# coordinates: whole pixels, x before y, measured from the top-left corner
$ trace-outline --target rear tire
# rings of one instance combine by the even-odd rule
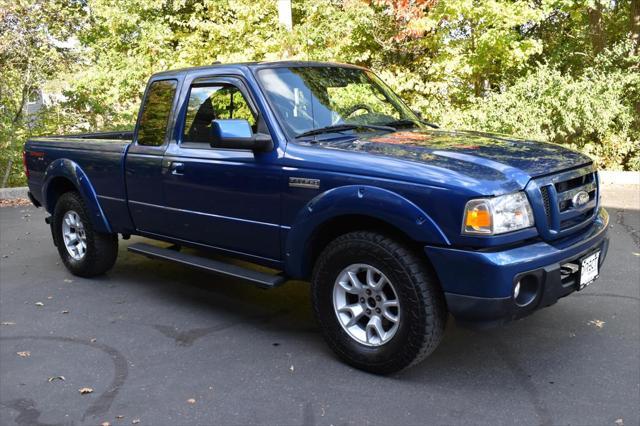
[[[96,232],[90,218],[88,210],[80,195],[76,192],[67,192],[61,196],[56,204],[53,216],[52,225],[54,239],[62,261],[69,271],[75,275],[83,277],[92,277],[103,274],[113,266],[117,258],[118,246],[117,234],[109,234]]]
[[[312,301],[315,314],[327,342],[340,358],[356,368],[379,374],[393,373],[416,364],[424,359],[437,347],[443,336],[447,315],[443,294],[436,277],[424,260],[403,244],[389,237],[373,232],[354,232],[340,236],[329,244],[317,259],[312,276]]]

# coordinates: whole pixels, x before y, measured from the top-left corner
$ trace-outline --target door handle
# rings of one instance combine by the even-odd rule
[[[180,162],[172,162],[170,165],[170,170],[172,175],[183,175],[184,173],[184,163]]]

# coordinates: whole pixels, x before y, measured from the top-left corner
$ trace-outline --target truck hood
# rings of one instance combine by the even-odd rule
[[[590,158],[578,152],[553,144],[492,134],[466,131],[418,130],[409,130],[347,140],[343,139],[319,140],[318,145],[327,148],[363,152],[396,158],[417,161],[443,168],[469,176],[480,177],[478,174],[492,171],[501,175],[526,175],[527,179],[550,174],[592,163]]]

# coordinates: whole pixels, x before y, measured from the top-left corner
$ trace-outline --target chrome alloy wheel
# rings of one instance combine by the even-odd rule
[[[84,226],[77,212],[70,210],[64,214],[62,225],[62,235],[66,249],[71,257],[76,260],[80,260],[85,256],[87,248],[86,236]]]
[[[368,264],[352,264],[341,271],[334,284],[333,297],[334,311],[343,329],[356,341],[367,346],[380,346],[392,339],[398,329],[401,311],[398,296],[392,284],[382,272]]]

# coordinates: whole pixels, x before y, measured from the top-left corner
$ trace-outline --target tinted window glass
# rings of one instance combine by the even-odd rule
[[[183,140],[187,142],[209,142],[212,119],[246,119],[255,131],[256,119],[246,99],[238,88],[231,84],[219,83],[211,85],[195,85],[191,87],[185,122]]]
[[[143,110],[138,132],[138,144],[149,146],[159,146],[163,144],[165,140],[168,122],[176,89],[177,83],[175,80],[164,80],[152,83],[148,91]]]

